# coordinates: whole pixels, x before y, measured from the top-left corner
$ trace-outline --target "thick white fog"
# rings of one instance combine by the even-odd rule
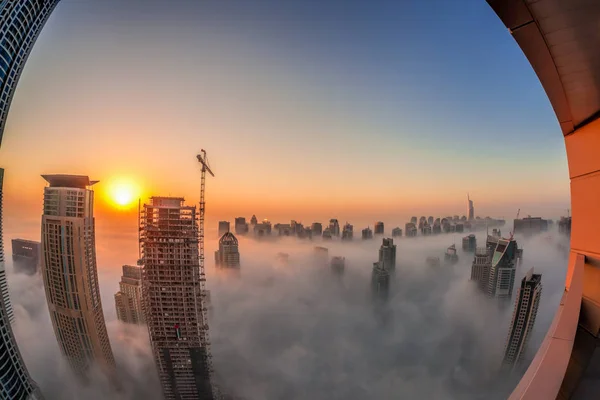
[[[519,376],[500,376],[498,372],[514,302],[505,307],[479,293],[469,279],[473,254],[461,252],[461,234],[394,240],[397,247],[397,271],[391,282],[390,297],[385,307],[376,307],[372,302],[370,292],[371,269],[378,256],[381,237],[366,241],[356,239],[352,242],[269,238],[265,241],[240,236],[241,272],[239,276],[219,273],[214,269],[213,252],[217,246],[217,239],[207,240],[208,288],[211,292],[210,332],[216,380],[224,391],[248,400],[279,399],[395,399],[399,398],[462,399],[502,399],[513,388]],[[116,320],[113,298],[120,275],[118,266],[98,265],[103,303],[109,333],[123,388],[116,394],[98,373],[89,386],[84,387],[75,380],[60,354],[48,314],[41,278],[14,274],[8,260],[10,292],[17,319],[14,329],[22,353],[31,374],[41,387],[47,399],[162,399],[145,327],[125,325]],[[549,326],[563,291],[568,255],[556,246],[565,238],[549,233],[529,239],[517,238],[519,246],[524,248],[524,261],[517,271],[516,286],[530,267],[542,275],[543,293],[533,336],[529,344],[528,357],[532,358]],[[318,265],[313,256],[313,248],[318,245],[328,247],[330,256],[346,257],[345,273],[341,279],[335,278],[328,266]],[[459,250],[460,261],[453,266],[443,265],[443,253],[454,242]],[[425,260],[430,254],[442,258],[440,267],[427,267]],[[287,265],[275,257],[282,252],[290,255]],[[477,234],[481,246],[485,236],[485,232]],[[134,254],[119,264],[132,263]]]

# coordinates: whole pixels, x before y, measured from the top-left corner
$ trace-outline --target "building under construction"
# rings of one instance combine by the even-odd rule
[[[162,197],[152,197],[149,204],[145,204],[140,212],[140,238],[141,260],[143,264],[143,295],[150,340],[165,399],[170,400],[215,400],[211,381],[212,368],[210,357],[204,286],[205,276],[202,266],[203,234],[202,229],[198,227],[199,214],[196,206],[184,206],[184,198]]]

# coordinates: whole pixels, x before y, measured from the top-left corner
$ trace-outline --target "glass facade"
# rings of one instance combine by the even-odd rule
[[[5,300],[4,296],[0,296],[0,400],[14,400],[18,399],[29,400],[40,400],[42,397],[36,385],[30,377],[26,369],[18,348],[11,328],[10,321],[12,310],[9,314],[9,309],[10,305]],[[2,189],[4,170],[0,168],[0,276],[0,283],[4,289],[6,282],[4,272],[4,251],[2,239]]]
[[[59,0],[0,0],[0,144],[1,144],[7,116],[15,89],[26,60],[42,28]]]

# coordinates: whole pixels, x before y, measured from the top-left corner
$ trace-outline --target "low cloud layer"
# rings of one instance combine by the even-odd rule
[[[473,255],[459,251],[460,262],[453,266],[428,267],[425,263],[426,256],[436,255],[443,259],[445,248],[454,242],[460,247],[460,236],[442,235],[434,237],[397,240],[397,272],[392,282],[390,300],[384,309],[374,307],[370,295],[370,274],[381,240],[355,241],[351,243],[307,241],[293,239],[256,241],[250,238],[240,238],[241,276],[222,275],[213,269],[212,253],[217,241],[207,242],[208,287],[212,293],[211,327],[212,351],[217,381],[224,391],[248,400],[279,399],[395,399],[399,398],[474,399],[504,399],[519,377],[505,378],[497,375],[513,306],[501,307],[478,292],[468,280]],[[115,266],[105,267],[99,267],[103,303],[109,334],[123,386],[116,394],[100,375],[95,373],[91,385],[84,387],[75,380],[60,353],[49,318],[41,278],[10,273],[8,277],[17,320],[15,334],[30,372],[48,399],[162,399],[145,327],[125,325],[115,319],[113,296],[120,274]],[[516,285],[531,266],[541,274],[544,290],[529,353],[531,358],[548,328],[562,294],[567,258],[556,246],[558,234],[551,239],[546,235],[518,242],[525,250],[524,261],[517,271]],[[342,279],[336,279],[325,266],[316,265],[312,255],[315,244],[329,247],[329,256],[346,256],[346,270]],[[279,252],[289,253],[289,262],[286,266],[275,258]],[[127,253],[119,264],[131,263],[132,255]],[[483,241],[486,234],[478,234],[478,240]]]

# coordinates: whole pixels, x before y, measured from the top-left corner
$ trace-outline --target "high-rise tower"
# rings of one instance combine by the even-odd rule
[[[51,321],[61,350],[75,373],[83,377],[91,366],[96,363],[110,376],[114,375],[115,363],[106,328],[98,282],[95,248],[94,193],[91,187],[98,181],[92,181],[86,176],[62,175],[46,175],[42,177],[50,184],[44,190],[44,203],[41,232],[42,240],[42,274]]]
[[[7,400],[17,399],[34,400],[42,400],[43,398],[35,383],[31,378],[25,366],[13,334],[9,317],[9,313],[7,309],[10,305],[6,303],[4,296],[0,296],[0,358],[2,361],[2,371],[0,375],[0,399]],[[2,229],[2,193],[4,170],[0,168],[0,285],[4,288],[6,287],[5,274],[4,253]]]
[[[142,269],[138,266],[134,266],[124,265],[122,268],[123,274],[119,283],[120,290],[115,295],[115,305],[118,319],[126,323],[141,324],[145,323],[145,316],[142,299]]]
[[[467,213],[467,219],[470,221],[475,219],[474,212],[474,203],[473,203],[468,194],[467,198],[468,202]]]
[[[332,236],[340,237],[340,227],[339,223],[337,219],[330,219],[329,229],[331,233]]]
[[[230,232],[228,232],[223,235],[219,241],[219,249],[215,253],[215,263],[217,267],[228,268],[240,268],[240,255],[238,245],[238,239]]]
[[[387,300],[389,293],[390,277],[390,273],[381,262],[374,262],[373,267],[371,281],[371,287],[373,298],[376,300],[384,301]]]
[[[15,89],[28,56],[40,32],[59,0],[1,0],[0,5],[0,44],[0,100],[0,143],[1,143],[7,116]]]
[[[505,349],[503,363],[503,367],[512,368],[521,358],[525,349],[536,318],[538,308],[542,290],[541,278],[541,274],[533,274],[533,268],[528,271],[522,281],[516,298],[514,310]]]
[[[140,216],[140,243],[143,267],[142,281],[144,305],[151,344],[165,398],[169,400],[212,400],[211,367],[206,331],[208,327],[205,317],[206,307],[204,303],[202,282],[205,278],[200,269],[198,214],[196,206],[184,206],[184,198],[160,197],[152,197],[149,204],[144,204]]]
[[[488,296],[500,298],[511,299],[515,278],[516,269],[515,262],[517,255],[517,245],[515,240],[511,238],[509,239],[499,239],[491,259],[491,263],[489,279],[487,291]]]
[[[389,238],[384,238],[380,247],[379,252],[379,263],[383,265],[388,272],[394,272],[396,267],[396,246],[393,242],[393,239]]]

